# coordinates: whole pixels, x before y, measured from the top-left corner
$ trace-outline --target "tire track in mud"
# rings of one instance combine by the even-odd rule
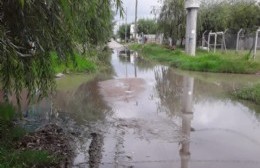
[[[116,143],[115,147],[114,162],[114,167],[117,168],[125,167],[129,168],[133,167],[131,163],[132,163],[132,157],[128,155],[127,154],[125,150],[125,145],[124,147],[125,140],[125,136],[126,132],[125,127],[124,125],[120,123],[116,123],[115,126],[115,135],[114,135]]]
[[[91,133],[92,140],[90,144],[88,152],[89,154],[89,160],[88,165],[89,163],[89,168],[99,168],[99,164],[101,163],[102,157],[102,150],[104,142],[104,138],[103,135],[96,133]]]

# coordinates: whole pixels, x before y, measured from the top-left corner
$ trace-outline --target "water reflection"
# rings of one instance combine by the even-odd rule
[[[155,87],[157,91],[158,96],[160,100],[160,102],[157,107],[159,112],[166,112],[168,116],[173,117],[177,116],[181,116],[180,111],[181,113],[181,105],[180,107],[183,87],[183,77],[175,74],[167,67],[158,67],[155,71],[154,73],[156,82]]]
[[[57,110],[63,113],[67,114],[78,123],[83,123],[89,121],[104,120],[105,116],[109,115],[111,111],[110,107],[106,105],[99,92],[98,83],[99,81],[100,80],[96,79],[90,82],[81,84],[79,87],[74,90],[66,91],[67,92],[59,91],[58,91],[53,100],[53,102]]]
[[[138,58],[138,53],[136,52],[131,52],[128,50],[123,50],[119,52],[118,53],[119,61],[125,65],[125,77],[128,78],[128,76],[129,72],[127,72],[131,69],[128,69],[128,66],[132,67],[133,64],[134,70],[134,76],[135,78],[139,77],[137,75],[137,64],[136,66],[139,56]]]
[[[181,147],[180,151],[179,151],[181,159],[181,168],[187,168],[189,167],[190,151],[190,136],[192,128],[191,125],[191,121],[193,118],[193,105],[192,107],[193,101],[192,103],[193,98],[193,94],[194,78],[184,76],[183,79],[183,87],[182,106],[182,123],[181,132],[182,134]]]
[[[155,75],[156,83],[155,87],[157,91],[158,97],[160,98],[160,102],[158,105],[158,111],[162,112],[166,112],[168,116],[174,119],[181,118],[180,127],[181,132],[180,141],[180,148],[179,153],[181,161],[181,168],[189,168],[190,150],[190,139],[191,131],[194,130],[191,126],[191,122],[193,118],[193,108],[194,78],[186,76],[181,76],[174,73],[170,68],[165,67],[161,67],[155,70]]]

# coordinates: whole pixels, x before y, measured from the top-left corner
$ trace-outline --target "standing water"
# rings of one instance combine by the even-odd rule
[[[114,69],[114,77],[109,80],[94,80],[90,82],[82,82],[68,91],[59,91],[53,101],[58,111],[62,111],[61,116],[65,115],[69,117],[73,123],[82,126],[79,130],[80,136],[77,142],[77,155],[74,161],[74,167],[109,168],[133,167],[138,168],[171,168],[175,167],[188,168],[260,168],[260,122],[259,117],[260,107],[251,103],[234,100],[229,94],[237,88],[252,84],[258,80],[255,76],[245,75],[235,75],[185,72],[177,70],[142,59],[137,53],[125,53],[122,48],[116,48],[111,57],[111,63]]]

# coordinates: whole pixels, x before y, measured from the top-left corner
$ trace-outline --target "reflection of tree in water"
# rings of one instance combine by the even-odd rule
[[[119,61],[122,63],[130,63],[130,56],[119,56]]]
[[[131,61],[131,57],[134,57],[134,62],[137,67],[139,71],[149,71],[156,66],[156,63],[153,62],[149,60],[144,58],[137,53],[139,52],[131,52],[130,54],[126,56],[127,55],[119,55],[119,59],[121,63],[130,63]]]
[[[136,64],[138,68],[139,71],[149,71],[155,67],[156,65],[156,64],[152,62],[141,57],[138,57]]]
[[[107,114],[111,111],[110,107],[106,105],[105,101],[102,98],[99,92],[98,84],[98,80],[93,80],[93,81],[86,83],[83,84],[77,88],[78,89],[74,91],[62,92],[58,92],[54,99],[54,104],[59,111],[68,113],[75,121],[79,122],[100,120],[104,119]]]
[[[155,70],[155,75],[156,83],[155,87],[157,91],[157,93],[160,99],[160,103],[158,105],[158,111],[164,111],[171,116],[179,115],[181,110],[181,105],[180,107],[181,101],[183,82],[183,77],[175,74],[170,68],[169,68],[162,67]]]

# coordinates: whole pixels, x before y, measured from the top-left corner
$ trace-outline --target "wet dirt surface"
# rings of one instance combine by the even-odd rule
[[[61,158],[57,164],[51,165],[47,165],[50,167],[65,167],[63,168],[71,167],[72,163],[73,153],[73,149],[71,145],[70,144],[70,140],[67,133],[66,135],[62,128],[58,126],[53,124],[49,124],[39,129],[35,132],[28,134],[21,139],[16,146],[16,148],[22,150],[26,151],[27,150],[42,151],[42,150],[46,151],[52,155],[58,157],[56,158]]]
[[[111,63],[114,69],[114,78],[107,80],[96,80],[84,83],[68,91],[60,91],[53,100],[54,105],[59,117],[70,116],[65,120],[68,128],[78,125],[78,130],[71,131],[79,134],[75,141],[77,155],[74,161],[74,168],[125,168],[170,168],[174,167],[189,168],[260,168],[260,106],[247,102],[234,100],[228,93],[246,85],[252,85],[260,80],[255,76],[245,75],[235,75],[185,72],[169,68],[165,66],[147,62],[135,53],[120,55],[120,51],[125,50],[122,46],[112,41],[109,46],[115,49],[111,57]]]

